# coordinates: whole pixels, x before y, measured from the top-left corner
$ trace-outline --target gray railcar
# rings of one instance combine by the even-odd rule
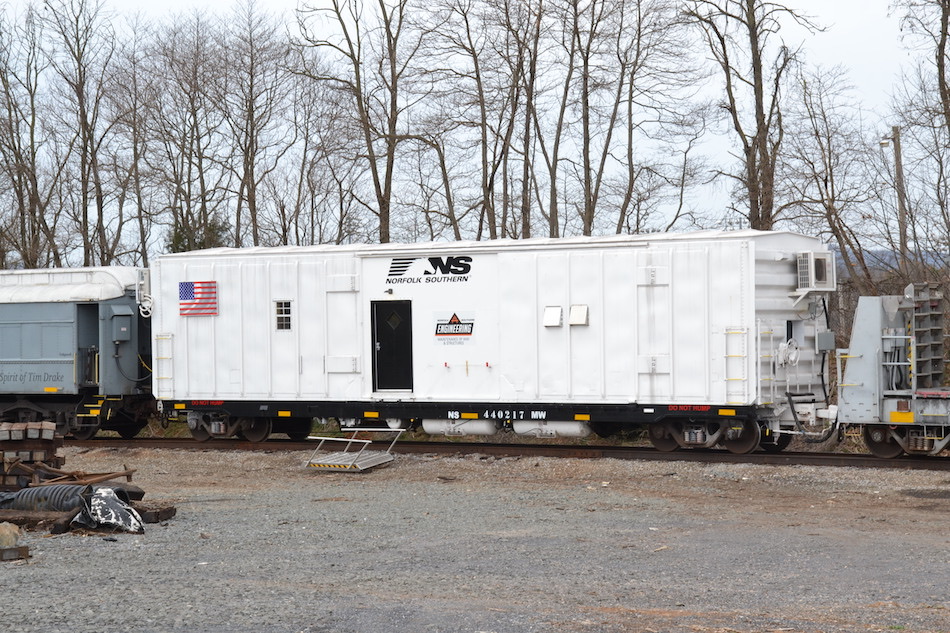
[[[950,390],[945,383],[945,316],[947,308],[942,288],[936,284],[915,284],[907,287],[902,296],[861,297],[856,310],[849,348],[838,350],[838,423],[860,429],[867,447],[877,457],[891,458],[906,454],[938,454],[950,447]]]
[[[154,406],[150,385],[150,334],[146,300],[147,270],[127,267],[0,271],[0,420],[17,422],[50,420],[55,422],[60,433],[80,438],[92,437],[99,429],[116,430],[124,437],[132,437],[146,424]]]

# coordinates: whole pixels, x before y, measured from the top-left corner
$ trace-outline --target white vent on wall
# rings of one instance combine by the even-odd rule
[[[543,319],[543,323],[544,327],[561,327],[563,322],[562,309],[560,306],[548,306],[544,308]]]
[[[355,356],[327,356],[325,360],[326,373],[359,373],[360,369],[359,358]]]
[[[582,305],[576,304],[570,306],[569,324],[573,326],[584,326],[589,325],[589,309],[588,305]]]

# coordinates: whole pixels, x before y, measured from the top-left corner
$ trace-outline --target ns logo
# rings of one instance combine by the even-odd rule
[[[393,258],[389,267],[388,277],[401,277],[409,275],[465,275],[471,272],[472,256],[449,256],[447,257],[436,257],[420,258],[416,257],[404,258]]]
[[[468,274],[471,269],[472,258],[467,256],[444,257],[443,258],[435,257],[428,258],[428,262],[431,268],[422,271],[424,275],[441,274],[452,274],[457,275]]]

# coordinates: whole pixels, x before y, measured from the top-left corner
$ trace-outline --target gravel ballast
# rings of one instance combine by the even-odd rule
[[[391,466],[360,474],[321,472],[304,468],[308,453],[185,451],[66,448],[66,469],[94,473],[136,468],[133,482],[146,491],[145,502],[175,504],[177,516],[138,535],[77,532],[54,536],[35,531],[21,537],[33,558],[0,564],[4,631],[57,633],[163,631],[294,633],[457,632],[487,633],[570,632],[741,632],[950,631],[950,476],[945,472],[533,458],[399,456]]]

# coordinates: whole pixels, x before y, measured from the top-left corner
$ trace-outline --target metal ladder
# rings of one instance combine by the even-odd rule
[[[161,333],[154,335],[156,347],[156,354],[153,359],[154,369],[153,373],[155,382],[156,390],[155,396],[160,399],[173,397],[174,392],[172,355],[173,353],[173,335]]]
[[[308,436],[307,440],[319,440],[319,443],[312,453],[306,465],[306,467],[327,471],[361,472],[393,461],[395,457],[392,453],[393,446],[405,431],[404,429],[378,428],[361,428],[353,430],[351,437],[332,437]],[[356,435],[361,432],[382,433],[396,433],[394,437],[385,451],[366,450],[373,440],[357,439]],[[345,443],[343,450],[339,451],[319,454],[326,442],[340,442]]]
[[[748,359],[748,341],[749,329],[744,327],[727,327],[725,331],[725,351],[724,358],[725,364],[726,398],[727,404],[744,404],[748,402],[750,388],[747,363]]]

